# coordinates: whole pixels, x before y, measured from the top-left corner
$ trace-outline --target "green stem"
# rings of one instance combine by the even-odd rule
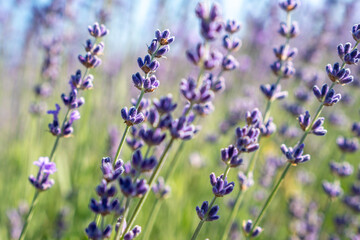
[[[181,154],[186,142],[187,141],[182,141],[177,150],[174,156],[168,165],[169,165],[168,171],[165,173],[165,177],[164,178],[165,182],[167,181],[170,176],[174,171],[175,170],[178,163],[177,159],[178,161],[180,154]]]
[[[20,240],[25,237],[25,235],[26,229],[30,220],[32,214],[40,192],[37,189],[36,191],[31,204],[30,207],[29,211],[26,216],[24,225],[23,226],[19,239]],[[53,146],[49,157],[49,161],[52,161],[56,151],[61,135],[57,136]],[[62,126],[61,128],[62,130],[64,126],[69,114],[71,109],[69,108],[68,108],[61,126]]]
[[[151,232],[151,231],[153,228],[154,222],[155,224],[156,216],[158,215],[160,208],[162,204],[162,202],[160,199],[156,199],[156,200],[154,203],[150,214],[146,225],[145,227],[145,231],[143,236],[143,240],[145,240],[149,239]]]
[[[148,184],[150,189],[157,178],[166,160],[166,157],[175,139],[173,138],[172,138],[167,145],[161,156],[159,160],[159,162],[152,174],[149,180]],[[125,230],[124,233],[128,232],[132,226],[137,217],[145,202],[148,196],[151,191],[147,191],[137,204],[128,222]],[[123,236],[120,238],[123,239]]]
[[[151,147],[152,146],[148,145],[147,150],[145,154],[144,160],[145,159],[148,157],[148,156],[150,152]]]
[[[25,233],[29,222],[31,219],[31,217],[33,212],[34,206],[35,208],[36,201],[40,192],[37,189],[35,193],[31,204],[30,207],[28,214],[26,216],[24,224],[20,235],[19,240],[21,240],[25,237]]]
[[[232,224],[233,223],[235,219],[241,204],[244,194],[242,194],[244,190],[240,189],[236,198],[236,201],[232,211],[226,223],[225,229],[223,233],[222,240],[227,240],[228,238],[228,234],[230,231]]]
[[[269,205],[274,197],[280,186],[285,177],[289,170],[291,165],[290,161],[289,163],[287,163],[286,167],[282,173],[280,179],[279,179],[271,193],[267,199],[263,207],[262,208],[260,213],[255,221],[252,230],[251,228],[250,236],[257,226],[257,225],[263,216]]]
[[[324,215],[323,221],[321,225],[319,233],[321,234],[323,232],[325,223],[327,218],[327,217],[331,204],[332,201],[331,198],[328,198],[327,201],[327,203],[323,213]]]
[[[204,223],[207,218],[209,213],[217,198],[218,197],[214,196],[208,208],[208,210],[203,219],[201,220],[200,221],[195,231],[194,232],[192,237],[191,240],[195,240],[197,237]]]
[[[123,225],[124,227],[125,220],[128,214],[129,210],[129,209],[131,198],[129,197],[126,198],[125,208],[123,216],[121,220],[120,227],[119,225],[118,231],[115,236],[115,239],[118,240],[119,240],[121,235],[125,235],[127,232],[127,231],[126,229],[123,233],[122,231]]]
[[[208,210],[205,215],[203,219],[201,220],[200,221],[195,231],[194,232],[192,237],[191,240],[195,240],[201,229],[204,223],[207,218],[209,213],[217,198],[217,196],[214,196],[208,208]],[[224,171],[223,178],[223,179],[227,179],[226,178],[230,170],[230,165],[227,165],[227,166]]]

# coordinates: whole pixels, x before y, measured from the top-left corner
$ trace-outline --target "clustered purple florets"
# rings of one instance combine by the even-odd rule
[[[76,120],[80,118],[80,114],[76,109],[80,107],[85,103],[85,99],[79,96],[79,91],[84,90],[88,90],[93,88],[93,82],[94,78],[92,74],[87,74],[82,75],[81,70],[77,70],[75,74],[70,77],[69,84],[71,89],[67,96],[64,92],[61,96],[62,100],[64,104],[69,110],[69,118],[67,114],[64,124],[61,126],[58,117],[61,108],[57,103],[55,106],[57,110],[50,110],[46,113],[53,115],[53,122],[49,124],[49,130],[54,136],[61,137],[69,137],[73,132],[72,124]],[[79,55],[79,60],[87,69],[86,74],[88,71],[88,69],[97,67],[101,64],[101,60],[97,57],[102,54],[104,49],[104,43],[101,42],[95,45],[92,40],[88,39],[86,42],[85,49],[87,52],[85,56]],[[100,38],[104,36],[109,32],[104,25],[99,26],[96,22],[93,27],[89,26],[89,34],[95,38]]]
[[[37,175],[35,178],[32,174],[29,178],[30,183],[38,190],[40,191],[44,191],[52,187],[54,183],[54,179],[49,179],[50,174],[54,174],[57,170],[56,168],[56,164],[54,162],[50,162],[48,157],[40,157],[37,162],[35,160],[34,165],[38,166],[39,170]]]

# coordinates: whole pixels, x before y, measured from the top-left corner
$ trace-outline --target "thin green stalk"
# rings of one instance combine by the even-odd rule
[[[255,221],[252,230],[251,228],[250,236],[257,226],[257,225],[263,216],[269,205],[274,197],[280,186],[290,168],[291,164],[290,162],[288,163],[287,163],[286,167],[282,173],[280,178],[269,196],[266,201],[263,207],[262,208],[260,213]]]
[[[217,196],[214,196],[208,208],[208,210],[205,215],[203,219],[201,220],[200,221],[195,231],[194,232],[192,237],[191,240],[195,240],[200,232],[203,225],[208,216],[209,213],[217,198]],[[230,165],[227,165],[227,166],[224,171],[223,178],[223,179],[227,179],[226,178],[230,170]]]
[[[327,218],[328,214],[332,201],[330,197],[327,200],[326,206],[324,211],[323,212],[324,216],[323,221],[321,225],[319,233],[320,233],[321,236],[322,231],[323,233],[325,223]]]
[[[164,179],[166,183],[168,179],[172,174],[176,168],[180,154],[181,154],[186,142],[187,141],[182,141],[179,146],[174,156],[171,161],[170,161],[168,170],[165,174],[165,175]]]
[[[32,215],[40,192],[37,190],[36,190],[28,213],[26,216],[24,224],[20,235],[19,240],[20,240],[25,237],[26,228],[27,228],[29,222]],[[60,136],[61,135],[57,136],[53,146],[49,157],[49,161],[52,161],[58,145],[60,137]],[[62,130],[64,126],[70,112],[70,108],[68,108],[61,126],[63,127],[61,128]]]
[[[118,159],[121,153],[122,148],[124,144],[126,137],[131,126],[127,125],[124,131],[119,145],[114,159],[113,164],[115,167],[116,162]],[[145,92],[145,90],[142,90],[140,95],[135,106],[136,108],[137,110],[143,97]]]
[[[34,208],[39,194],[40,193],[37,189],[35,193],[31,204],[30,207],[28,214],[26,216],[24,224],[20,235],[19,240],[21,240],[25,237],[25,233],[29,222],[31,218],[33,211]]]
[[[225,229],[223,233],[222,240],[227,240],[228,238],[228,233],[230,232],[231,226],[235,219],[241,204],[244,195],[243,193],[242,195],[243,191],[242,189],[239,189],[238,195],[237,195],[235,204],[232,211],[226,223]]]
[[[150,189],[157,178],[166,160],[166,157],[175,139],[173,138],[172,138],[167,145],[161,156],[159,160],[159,162],[152,174],[149,180],[148,184]],[[145,202],[148,196],[151,191],[147,191],[137,204],[128,222],[125,230],[124,233],[128,232],[132,226],[137,217]],[[120,238],[123,239],[124,235]]]
[[[154,208],[160,208],[162,201],[162,199],[156,198],[150,215],[149,216],[147,221],[147,225],[145,227],[145,231],[143,239],[144,240],[148,239],[156,219],[159,211],[157,209],[155,212]],[[165,174],[164,178],[164,182],[166,183],[168,179],[172,174],[176,168],[179,161],[177,161],[179,158],[181,152],[185,145],[186,141],[182,141],[177,150],[173,158],[172,159],[169,163],[169,167]]]
[[[145,154],[144,160],[145,159],[148,157],[148,156],[150,152],[151,148],[150,144],[149,146],[148,144],[147,150]]]
[[[162,202],[160,199],[156,199],[156,200],[154,203],[148,219],[147,223],[145,227],[145,231],[143,236],[143,240],[145,240],[149,239],[151,232],[151,231],[153,228],[154,222],[155,224],[156,216],[158,215],[160,208],[162,204]]]
[[[126,198],[125,208],[123,216],[121,220],[120,227],[119,225],[118,231],[115,236],[115,239],[118,240],[119,240],[121,235],[126,235],[124,234],[128,231],[126,229],[122,234],[122,229],[124,225],[126,217],[127,217],[129,210],[129,209],[131,198],[129,197]]]
[[[249,165],[246,172],[246,176],[249,176],[250,173],[253,173],[257,160],[259,157],[260,149],[258,149],[251,157],[249,161]],[[263,123],[264,121],[265,123],[269,120],[271,111],[271,107],[273,102],[273,100],[268,99],[266,105],[264,113]],[[230,217],[228,222],[226,224],[227,228],[226,226],[224,233],[223,234],[223,239],[226,239],[232,223],[235,220]],[[286,22],[287,26],[290,26],[291,22],[291,13],[287,11]],[[240,206],[243,198],[243,194],[239,194],[236,199],[236,203],[237,202],[239,201],[238,205]],[[278,86],[283,76],[279,75],[275,83],[275,88]],[[287,36],[286,35],[286,39],[285,46],[289,46],[290,36],[291,35]],[[231,214],[231,216],[235,216],[238,211],[238,209],[233,208]],[[258,140],[259,144],[261,140],[261,136],[259,136]],[[282,65],[284,61],[282,60],[280,61],[281,65]]]
[[[214,196],[209,206],[208,210],[203,219],[202,221],[201,219],[195,231],[194,232],[192,237],[191,240],[195,240],[197,237],[204,223],[206,218],[207,218],[209,213],[217,198],[218,197]]]

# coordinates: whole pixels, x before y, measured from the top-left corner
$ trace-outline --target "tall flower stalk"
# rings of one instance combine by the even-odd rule
[[[201,22],[201,32],[204,42],[197,45],[196,52],[188,51],[187,56],[192,63],[200,67],[198,76],[196,80],[191,78],[183,79],[180,85],[180,91],[182,95],[188,102],[183,111],[182,115],[178,120],[174,120],[171,125],[170,132],[172,138],[160,158],[160,162],[150,178],[149,183],[150,188],[159,174],[166,158],[166,152],[171,146],[176,139],[188,140],[192,137],[183,137],[178,128],[186,122],[187,133],[198,131],[195,129],[191,130],[192,126],[188,124],[193,122],[195,116],[206,116],[212,112],[214,108],[211,102],[214,96],[214,93],[218,92],[224,88],[224,81],[221,76],[223,72],[234,70],[238,65],[236,59],[229,54],[238,50],[240,46],[240,40],[235,37],[230,38],[231,34],[235,33],[240,29],[240,25],[235,21],[230,21],[226,24],[225,29],[229,34],[224,37],[223,45],[228,52],[223,58],[219,51],[210,48],[209,42],[215,40],[222,28],[220,10],[218,4],[213,4],[209,11],[206,7],[204,3],[199,3],[195,11]],[[128,226],[130,228],[142,207],[148,195],[146,193],[136,206],[133,214],[129,221]],[[212,70],[219,65],[223,66],[217,77],[211,74],[203,76],[204,72]],[[183,147],[185,143],[183,142],[179,145],[179,149]],[[167,173],[167,179],[171,173]],[[179,156],[176,154],[175,159]]]
[[[320,117],[322,111],[325,106],[332,106],[340,100],[340,96],[336,94],[334,88],[336,84],[345,85],[353,81],[353,76],[352,76],[349,68],[344,68],[347,64],[352,65],[359,61],[360,55],[357,46],[360,41],[360,24],[355,24],[352,29],[352,36],[356,42],[354,47],[351,48],[351,43],[349,48],[344,49],[342,43],[338,47],[338,55],[343,62],[342,64],[336,63],[333,66],[329,64],[326,67],[327,74],[332,83],[329,88],[326,83],[320,92],[320,88],[315,85],[313,89],[315,97],[319,100],[320,104],[313,119],[307,111],[304,115],[300,115],[298,119],[300,127],[304,132],[302,136],[294,148],[288,147],[284,144],[280,147],[288,162],[284,169],[269,196],[266,200],[249,233],[251,234],[255,229],[262,218],[283,181],[291,167],[310,160],[310,155],[303,155],[305,145],[304,142],[307,136],[311,134],[322,136],[326,134],[326,130],[322,126],[324,118]],[[247,235],[248,239],[251,236]]]
[[[299,28],[297,22],[292,22],[291,17],[292,11],[295,10],[300,3],[296,0],[287,1],[287,0],[279,3],[281,9],[286,12],[286,23],[282,22],[280,25],[279,34],[285,38],[285,43],[278,48],[274,48],[274,53],[277,59],[271,66],[272,71],[277,78],[276,82],[273,84],[269,84],[261,85],[260,88],[267,100],[266,106],[264,111],[261,129],[261,134],[259,137],[259,143],[262,137],[267,137],[271,135],[275,132],[276,128],[272,118],[270,116],[271,108],[274,101],[286,98],[288,94],[287,91],[281,91],[280,81],[283,79],[287,79],[291,77],[296,73],[291,60],[296,56],[297,52],[296,48],[291,49],[289,45],[290,39],[294,38],[299,35]],[[243,198],[244,192],[249,188],[240,188],[237,196],[235,200],[235,204],[226,223],[222,237],[222,240],[227,239],[232,223],[233,223],[238,212]],[[252,179],[254,170],[260,151],[256,151],[251,157],[245,175],[246,179]]]
[[[196,239],[203,225],[207,221],[212,221],[216,220],[220,217],[216,215],[219,209],[218,205],[214,205],[217,199],[231,193],[236,183],[232,182],[228,183],[227,176],[231,168],[235,168],[243,164],[242,153],[248,153],[256,151],[259,147],[258,140],[260,133],[260,129],[258,128],[261,117],[259,110],[255,109],[255,110],[246,114],[247,124],[245,127],[236,129],[236,143],[233,145],[229,145],[227,148],[221,149],[221,159],[226,165],[226,167],[223,174],[216,178],[215,174],[211,172],[210,178],[210,182],[213,187],[212,189],[214,196],[209,205],[208,201],[204,201],[201,207],[196,206],[196,211],[200,221],[192,236],[192,240]]]
[[[85,56],[79,55],[79,60],[86,69],[85,73],[82,77],[81,70],[77,70],[76,74],[71,76],[69,83],[71,89],[69,94],[67,95],[63,93],[61,96],[63,103],[67,108],[64,119],[60,125],[59,116],[61,108],[59,104],[56,104],[56,110],[50,110],[46,113],[53,115],[53,122],[48,125],[50,133],[56,137],[56,138],[49,157],[40,157],[39,160],[34,162],[34,164],[40,167],[36,177],[32,176],[28,177],[30,182],[36,189],[35,193],[24,223],[19,239],[24,239],[28,224],[30,220],[38,198],[40,193],[51,188],[55,181],[49,178],[50,174],[56,173],[56,164],[53,162],[55,153],[57,149],[60,138],[72,136],[73,130],[73,125],[74,121],[80,119],[80,114],[77,109],[85,103],[85,99],[83,97],[79,97],[79,91],[93,89],[93,76],[88,74],[89,70],[98,66],[101,64],[101,60],[98,56],[104,53],[104,43],[98,41],[104,36],[108,34],[109,30],[103,25],[96,23],[92,26],[88,26],[89,34],[96,40],[87,40],[85,46],[86,54]]]
[[[221,69],[216,75],[212,73],[206,74],[204,80],[203,78],[204,70],[213,71],[215,66],[215,61],[210,61],[205,50],[211,46],[210,41],[216,40],[212,37],[215,34],[205,28],[207,26],[202,24],[201,34],[204,39],[204,44],[198,44],[195,52],[188,49],[187,54],[189,61],[200,67],[197,79],[197,88],[201,82],[209,83],[211,90],[215,93],[221,92],[225,87],[225,82],[222,76],[224,73],[234,70],[238,67],[238,62],[231,54],[238,51],[241,46],[241,40],[234,35],[240,30],[240,24],[234,20],[228,20],[226,23],[224,28],[226,33],[223,38],[222,46],[223,46],[226,52],[221,61]],[[196,117],[204,118],[211,113],[215,109],[210,101],[201,104],[194,102],[194,99],[187,97],[191,93],[184,90],[182,92],[183,96],[191,103],[186,113],[190,114],[191,109],[192,109]],[[177,167],[180,156],[186,144],[186,141],[182,141],[178,146],[176,151],[170,162],[168,167],[164,174],[165,175],[164,180],[166,182]],[[209,18],[213,20],[206,20],[210,17],[205,12],[210,12],[210,15],[214,15],[216,12],[220,12],[218,5],[214,4],[210,10],[211,11],[206,10],[205,4],[199,3],[195,11],[198,17],[202,23],[208,21],[218,21],[214,16]],[[163,198],[156,197],[153,210],[148,219],[148,224],[145,229],[145,239],[148,238],[154,222],[156,218],[161,205]],[[212,54],[210,51],[210,57],[215,54],[215,50]],[[183,86],[186,86],[184,82]]]

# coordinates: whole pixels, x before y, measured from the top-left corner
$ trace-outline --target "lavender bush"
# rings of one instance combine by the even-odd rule
[[[328,0],[321,2],[290,0],[253,2],[249,1],[197,2],[185,1],[124,1],[7,1],[0,3],[0,68],[4,81],[0,82],[0,101],[2,105],[1,138],[0,151],[3,157],[0,173],[1,185],[0,211],[6,213],[0,219],[0,239],[218,239],[359,239],[358,217],[360,198],[358,155],[360,130],[359,87],[359,54],[360,28],[355,16],[360,6],[355,0],[343,1]]]

